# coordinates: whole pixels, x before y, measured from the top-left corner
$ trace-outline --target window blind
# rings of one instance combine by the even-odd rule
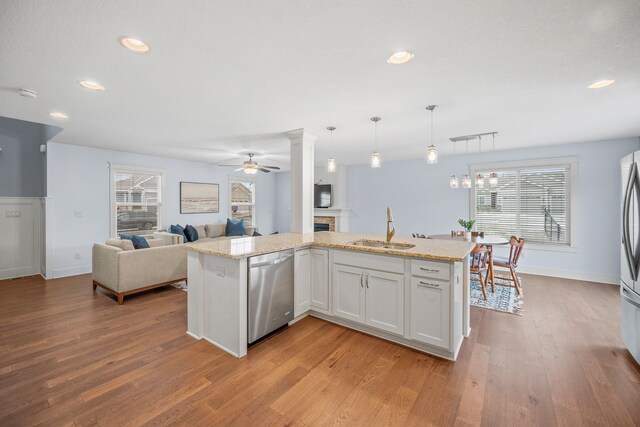
[[[524,239],[528,242],[553,245],[571,245],[571,211],[571,164],[561,165],[537,166],[497,169],[487,169],[477,168],[473,172],[485,175],[485,188],[475,188],[474,208],[477,230],[507,238],[513,235]],[[498,184],[495,188],[488,186],[488,175],[492,172],[498,172]]]
[[[111,208],[115,210],[115,235],[122,233],[148,235],[158,230],[161,198],[161,173],[120,169],[114,169],[112,174],[115,193],[115,205]]]
[[[255,226],[255,186],[253,182],[237,181],[230,181],[230,208],[231,218],[235,220],[242,219],[247,226]]]

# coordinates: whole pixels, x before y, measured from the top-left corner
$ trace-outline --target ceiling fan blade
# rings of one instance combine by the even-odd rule
[[[262,167],[258,167],[258,171],[259,169],[260,171],[268,173],[271,172],[269,169],[266,169]]]
[[[241,168],[235,169],[234,172],[243,171],[244,169],[242,166]]]
[[[224,165],[219,165],[217,166],[228,167],[240,167],[244,165],[238,164],[222,164]]]
[[[270,169],[279,170],[280,170],[280,167],[276,166],[261,166],[261,167]]]

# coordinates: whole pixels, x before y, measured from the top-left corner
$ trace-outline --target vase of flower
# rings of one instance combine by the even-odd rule
[[[471,231],[475,222],[475,220],[469,220],[459,219],[458,223],[464,228],[464,236],[465,240],[471,240],[472,235]]]

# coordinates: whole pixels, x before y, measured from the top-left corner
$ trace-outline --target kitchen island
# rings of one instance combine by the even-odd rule
[[[451,360],[455,360],[463,340],[469,333],[469,276],[468,255],[475,245],[470,242],[439,241],[426,239],[397,238],[388,246],[379,236],[352,233],[318,232],[309,234],[291,233],[188,244],[188,334],[197,339],[204,339],[239,358],[247,354],[247,315],[248,261],[250,257],[290,250],[295,250],[294,310],[296,319],[310,315]]]

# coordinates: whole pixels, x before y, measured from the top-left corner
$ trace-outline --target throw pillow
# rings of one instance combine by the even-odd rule
[[[245,227],[243,219],[237,220],[232,220],[228,218],[227,220],[225,236],[244,236],[245,232]]]
[[[178,234],[178,235],[182,235],[183,239],[183,242],[188,242],[187,236],[186,236],[184,232],[184,228],[178,224],[174,225],[169,226],[169,233]]]
[[[130,240],[132,242],[135,249],[143,249],[150,248],[150,247],[147,241],[143,236],[127,234],[120,234],[120,239]]]
[[[256,231],[253,232],[253,237],[258,237],[263,235],[261,234]]]
[[[194,242],[198,240],[199,236],[198,232],[194,226],[190,225],[186,225],[184,229],[184,233],[189,242]]]

